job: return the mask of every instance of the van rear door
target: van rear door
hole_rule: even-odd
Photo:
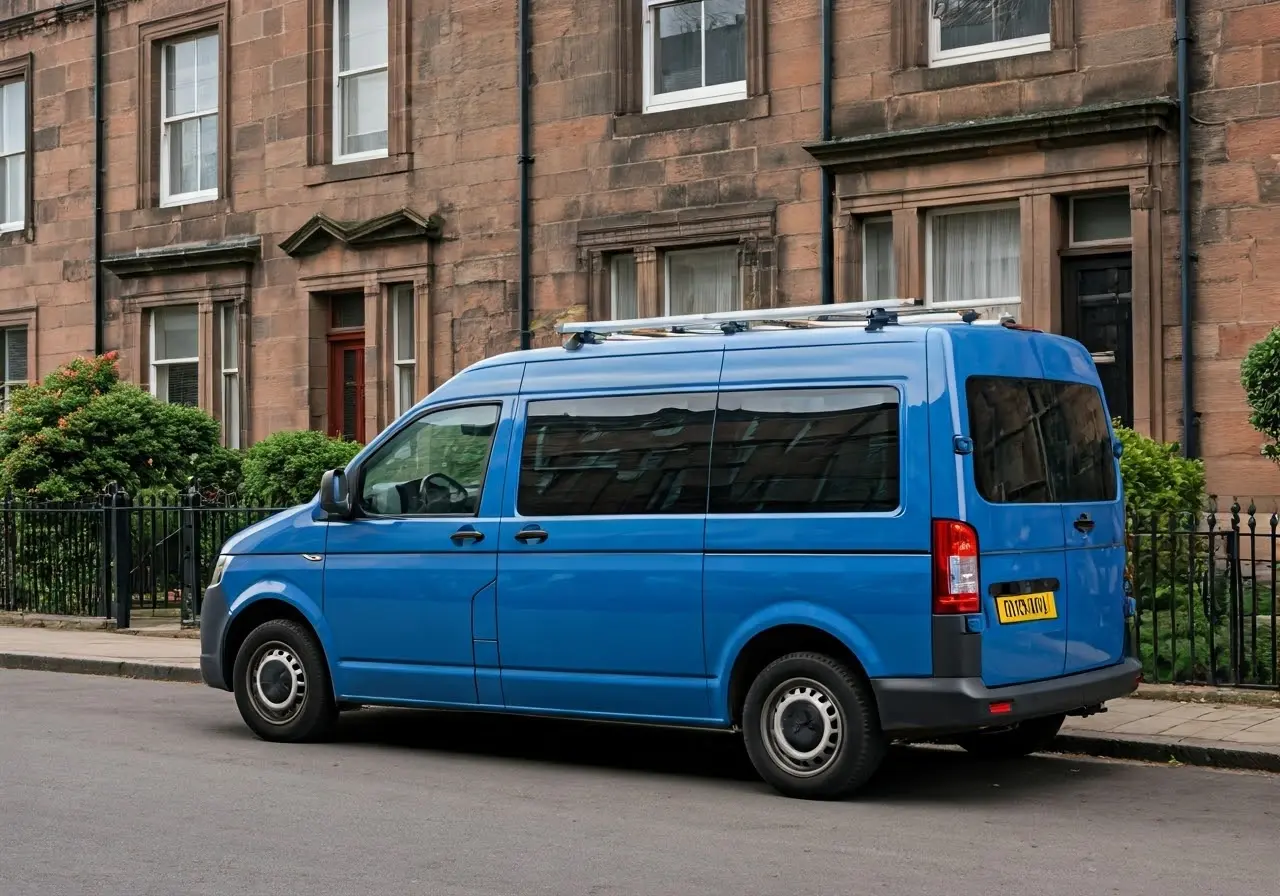
[[[1113,665],[1123,660],[1125,626],[1123,580],[1126,557],[1124,504],[1107,405],[1096,377],[1081,377],[1081,372],[1093,373],[1092,361],[1081,346],[1056,339],[1043,345],[1040,355],[1046,378],[1046,393],[1055,410],[1044,418],[1044,433],[1055,478],[1054,490],[1063,518],[1066,549],[1066,579],[1064,588],[1069,604],[1065,674],[1072,674]]]
[[[981,597],[985,619],[981,653],[983,681],[989,688],[1062,676],[1065,664],[1070,601],[1065,589],[1067,570],[1062,510],[1054,500],[1041,418],[1046,413],[1041,364],[1026,335],[1008,332],[1009,341],[993,353],[989,340],[971,340],[955,334],[957,387],[967,409],[967,427],[962,430],[972,442],[971,475],[964,476],[965,516],[977,532]]]

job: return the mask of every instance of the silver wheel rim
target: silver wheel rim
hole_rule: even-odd
[[[820,774],[830,766],[840,754],[845,742],[843,713],[836,702],[822,685],[810,679],[798,678],[788,680],[774,689],[766,700],[760,722],[762,740],[771,759],[777,767],[793,776],[807,778]]]
[[[247,668],[248,690],[256,711],[263,720],[276,725],[286,725],[300,714],[307,698],[307,682],[304,667],[293,649],[280,642],[272,642],[259,647]]]

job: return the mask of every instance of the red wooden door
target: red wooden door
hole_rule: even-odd
[[[329,378],[329,399],[328,418],[330,435],[365,443],[365,401],[364,374],[365,358],[364,337],[362,332],[330,336]]]

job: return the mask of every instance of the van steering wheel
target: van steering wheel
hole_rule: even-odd
[[[419,488],[419,498],[424,506],[430,505],[430,483],[434,480],[439,480],[450,493],[449,498],[450,504],[457,504],[467,499],[469,494],[464,486],[456,480],[446,474],[438,472],[434,472],[422,478]]]

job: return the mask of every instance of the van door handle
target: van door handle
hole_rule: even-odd
[[[514,537],[519,542],[524,544],[533,543],[544,543],[548,538],[548,533],[539,527],[534,526],[530,526],[516,533]]]
[[[1081,533],[1087,534],[1093,530],[1095,526],[1094,521],[1086,514],[1081,514],[1079,518],[1074,523],[1074,527]]]
[[[478,543],[484,540],[484,535],[469,525],[458,530],[450,536],[451,540],[457,545],[461,545],[469,543]]]

